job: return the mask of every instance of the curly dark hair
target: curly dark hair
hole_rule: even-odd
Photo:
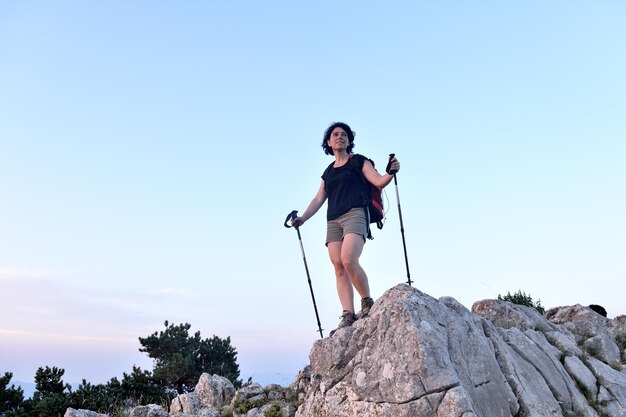
[[[356,133],[345,123],[341,122],[335,122],[328,127],[325,131],[323,141],[321,145],[324,150],[325,154],[330,155],[335,155],[332,149],[327,143],[333,130],[338,127],[342,129],[347,133],[349,140],[349,145],[347,148],[347,153],[352,153],[354,146],[354,141]]]

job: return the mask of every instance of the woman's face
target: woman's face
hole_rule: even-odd
[[[330,135],[330,137],[327,142],[328,146],[334,151],[338,150],[345,150],[350,144],[348,135],[346,131],[340,127],[335,127]]]

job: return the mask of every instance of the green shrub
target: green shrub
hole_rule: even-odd
[[[512,295],[509,291],[504,297],[499,294],[497,299],[507,301],[512,303],[529,307],[534,308],[542,315],[545,313],[545,308],[541,304],[540,299],[535,303],[530,295],[531,294],[526,295],[523,291],[519,290]]]
[[[264,417],[282,417],[282,412],[280,407],[278,404],[274,403],[269,410],[268,410],[264,413]]]
[[[232,408],[232,412],[239,414],[245,414],[252,409],[257,408],[262,406],[267,402],[262,400],[254,401],[247,399],[243,399],[234,402]]]
[[[147,353],[150,358],[154,359],[153,375],[160,385],[175,390],[180,394],[192,391],[202,373],[217,374],[229,379],[237,389],[243,384],[238,378],[240,373],[237,361],[237,351],[231,344],[230,337],[224,339],[214,336],[203,340],[199,331],[191,335],[189,331],[192,326],[188,323],[176,325],[164,321],[165,330],[156,332],[145,338],[138,338],[141,345],[140,351]]]
[[[8,385],[14,375],[10,372],[5,372],[3,376],[0,377],[0,413],[9,416],[15,415],[18,411],[24,399],[24,393],[21,387],[16,387],[14,384]]]
[[[579,411],[566,411],[564,415],[564,417],[585,417],[585,415],[582,411],[578,410]]]

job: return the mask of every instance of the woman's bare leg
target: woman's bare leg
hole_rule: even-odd
[[[340,254],[341,264],[347,273],[352,284],[362,298],[370,297],[370,290],[367,276],[360,264],[359,261],[365,242],[364,238],[361,234],[348,233],[345,236],[341,246]]]
[[[344,266],[342,260],[343,245],[345,241],[343,242],[340,241],[336,242],[329,242],[328,247],[329,255],[335,269],[337,290],[342,309],[354,313],[353,286],[351,279],[348,272]]]

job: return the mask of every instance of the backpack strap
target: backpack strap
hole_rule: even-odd
[[[370,218],[369,209],[368,207],[364,207],[365,214],[366,218],[367,232],[367,239],[372,240],[374,239],[371,233],[370,222]]]
[[[363,182],[363,189],[362,193],[363,199],[364,209],[366,217],[367,233],[367,239],[373,240],[373,237],[371,233],[370,222],[369,203],[370,203],[368,199],[369,195],[369,189],[370,183],[364,175],[362,170],[362,166],[359,166],[357,158],[352,157],[358,154],[350,154],[349,162],[353,170],[358,172]],[[361,155],[358,155],[364,158],[363,164],[365,160],[369,160],[374,167],[374,162],[370,159]]]
[[[367,208],[369,201],[369,194],[368,187],[370,184],[366,177],[364,175],[362,170],[362,166],[359,166],[357,158],[352,157],[357,155],[363,158],[365,164],[365,160],[369,160],[373,165],[373,161],[361,155],[355,154],[350,154],[349,162],[352,169],[357,172],[362,180],[363,184],[363,202]],[[369,225],[369,218],[368,223]]]

